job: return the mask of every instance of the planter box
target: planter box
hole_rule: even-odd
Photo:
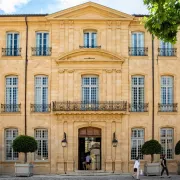
[[[180,162],[178,162],[177,165],[177,174],[180,175]]]
[[[33,165],[31,164],[15,164],[15,176],[32,176],[33,174]]]
[[[148,175],[146,176],[151,175],[158,175],[158,177],[161,173],[161,164],[159,163],[146,163],[144,166],[144,175]]]

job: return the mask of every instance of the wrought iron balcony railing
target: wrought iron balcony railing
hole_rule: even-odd
[[[50,47],[32,47],[32,56],[51,56],[52,48]]]
[[[148,54],[148,48],[146,47],[129,47],[129,55],[132,56],[147,56]]]
[[[133,103],[135,104],[129,104],[129,111],[132,112],[148,112],[148,103],[137,103],[139,104]]]
[[[30,105],[31,111],[32,112],[50,112],[51,110],[51,104],[32,104]]]
[[[79,46],[79,48],[99,48],[100,50],[101,46],[95,46],[91,45],[93,46],[85,45],[87,46]]]
[[[158,55],[161,56],[176,56],[177,52],[177,48],[158,48]]]
[[[1,112],[20,112],[21,108],[21,104],[1,104]]]
[[[2,56],[21,56],[21,48],[2,48]]]
[[[73,102],[69,101],[63,102],[59,102],[55,101],[54,103],[53,101],[53,111],[127,111],[127,102],[125,101],[120,101],[112,102],[114,101],[100,102]]]
[[[167,104],[163,104],[159,103],[158,106],[158,111],[161,112],[177,112],[178,110],[178,104],[177,103]]]

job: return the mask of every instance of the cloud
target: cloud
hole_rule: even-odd
[[[12,13],[16,12],[17,8],[18,8],[22,6],[27,4],[30,0],[0,0],[0,10],[1,10],[5,13]]]

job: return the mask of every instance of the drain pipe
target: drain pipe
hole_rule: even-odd
[[[26,44],[25,59],[25,75],[24,73],[25,77],[25,95],[24,93],[25,97],[23,98],[25,98],[24,107],[24,131],[26,136],[27,134],[27,74],[28,58],[28,27],[27,16],[25,16],[26,30]],[[25,153],[24,161],[27,162],[27,153]]]

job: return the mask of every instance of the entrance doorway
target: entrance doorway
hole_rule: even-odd
[[[79,170],[101,170],[101,129],[97,128],[89,127],[85,128],[83,128],[79,129]],[[87,166],[85,161],[86,157],[89,154],[91,158],[91,162],[90,165]]]

